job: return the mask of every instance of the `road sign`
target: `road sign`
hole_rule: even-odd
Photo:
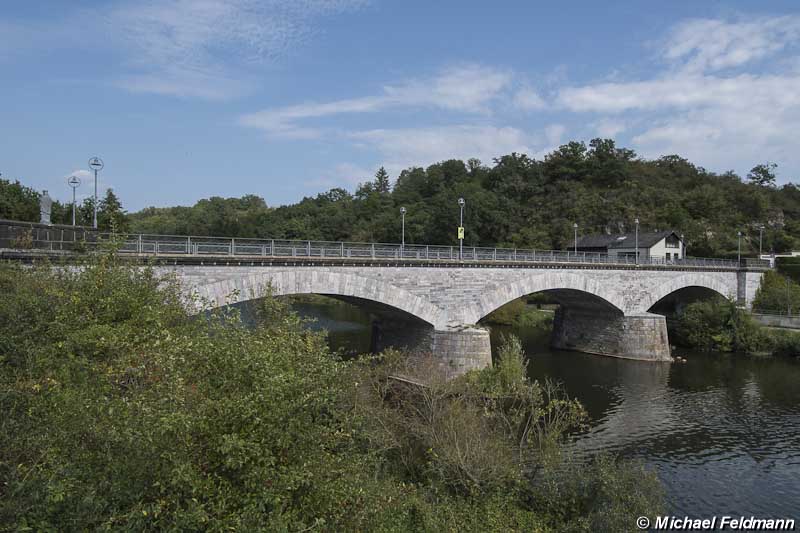
[[[90,157],[88,164],[89,164],[89,168],[95,171],[97,171],[101,170],[104,166],[103,160],[98,157],[92,157],[91,159]]]
[[[464,239],[464,227],[458,227],[458,238],[459,240]]]
[[[68,183],[73,189],[78,187],[81,183],[80,179],[76,176],[70,176],[68,179]]]

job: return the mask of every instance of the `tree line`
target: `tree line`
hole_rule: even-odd
[[[337,187],[290,205],[273,207],[257,194],[233,198],[214,197],[201,200],[192,206],[150,207],[123,217],[129,229],[135,232],[339,241],[396,242],[401,241],[401,207],[406,207],[405,243],[456,244],[459,219],[458,197],[464,197],[465,246],[499,246],[546,249],[565,249],[573,243],[573,224],[579,224],[578,234],[632,232],[634,219],[639,217],[641,231],[673,229],[684,235],[690,256],[735,257],[738,231],[743,233],[743,253],[750,256],[758,252],[760,233],[764,252],[795,249],[800,243],[800,189],[792,183],[777,187],[774,163],[757,164],[744,178],[731,171],[716,174],[674,154],[647,160],[630,149],[617,147],[612,139],[595,139],[588,143],[570,141],[539,160],[517,152],[494,159],[490,166],[476,159],[443,161],[426,167],[412,167],[402,171],[393,184],[384,168],[379,169],[374,178],[359,185],[353,193]],[[0,216],[6,217],[4,204],[0,202]]]
[[[40,193],[30,187],[24,185],[18,180],[13,181],[0,178],[0,219],[34,222],[40,222]],[[110,187],[98,201],[98,228],[102,231],[126,231],[128,227],[127,212],[123,209],[121,201]],[[51,223],[56,224],[72,224],[72,202],[64,203],[54,199],[51,208]],[[92,226],[93,221],[94,201],[92,196],[76,204],[76,224],[83,226]]]

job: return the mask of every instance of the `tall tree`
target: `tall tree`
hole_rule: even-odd
[[[375,175],[374,186],[374,190],[380,194],[390,194],[391,188],[390,179],[388,173],[382,165],[378,170]]]

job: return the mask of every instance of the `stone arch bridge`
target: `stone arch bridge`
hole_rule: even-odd
[[[652,311],[659,303],[686,294],[718,294],[750,307],[764,270],[739,267],[680,267],[645,265],[492,264],[459,262],[446,264],[390,262],[322,263],[310,261],[280,262],[229,261],[189,264],[177,262],[171,266],[159,266],[159,270],[176,274],[185,289],[214,307],[261,298],[270,287],[274,295],[320,294],[358,302],[382,317],[382,344],[433,353],[452,375],[491,364],[491,349],[488,331],[476,325],[486,315],[520,296],[543,292],[561,304],[555,318],[553,341],[555,347],[613,356],[653,361],[671,361],[665,317]]]

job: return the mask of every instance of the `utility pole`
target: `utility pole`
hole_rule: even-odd
[[[638,217],[636,217],[634,223],[635,221],[635,262],[638,266],[639,262],[639,250],[638,241],[639,225],[640,221],[639,221]]]

